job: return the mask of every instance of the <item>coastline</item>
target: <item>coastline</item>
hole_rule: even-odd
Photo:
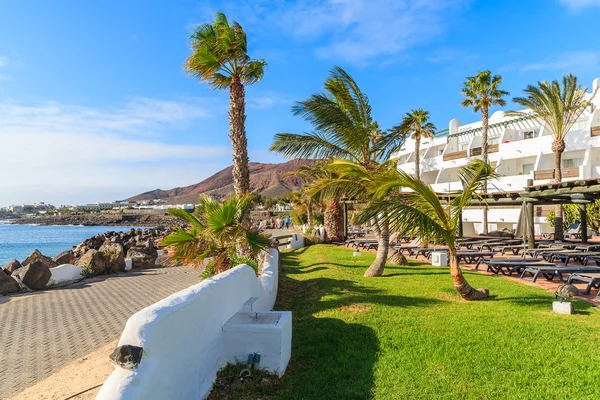
[[[4,220],[3,223],[8,224],[31,225],[52,226],[50,225],[73,226],[143,226],[147,227],[162,226],[171,226],[180,225],[181,222],[176,218],[167,214],[157,215],[159,214],[72,214],[68,215],[42,215],[31,217],[23,217],[15,219]]]

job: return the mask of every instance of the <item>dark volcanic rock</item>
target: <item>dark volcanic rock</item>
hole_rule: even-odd
[[[53,258],[53,260],[57,265],[68,264],[74,264],[76,258],[72,250],[67,250],[60,253],[60,254]]]
[[[13,272],[18,269],[22,267],[22,265],[18,260],[14,259],[8,263],[3,267],[4,273],[5,271],[8,275],[12,275]]]
[[[33,263],[37,261],[41,262],[49,268],[53,268],[57,266],[56,262],[55,262],[50,258],[42,254],[39,250],[35,249],[22,263],[23,267]]]
[[[100,247],[99,252],[102,253],[106,261],[106,272],[121,272],[125,270],[125,259],[124,250],[122,245],[118,243],[114,243],[108,240]]]
[[[0,270],[0,295],[18,292],[20,289],[18,282],[11,276],[5,273],[4,270]]]
[[[13,277],[19,278],[24,285],[33,290],[41,290],[45,288],[51,277],[51,271],[45,264],[40,261],[36,261],[32,263],[16,270],[12,274]]]
[[[153,268],[155,265],[156,259],[157,258],[142,252],[140,252],[132,248],[127,252],[127,258],[131,259],[133,269],[140,269]]]
[[[123,345],[117,347],[110,355],[109,357],[112,363],[120,367],[127,369],[134,369],[138,367],[142,359],[143,353],[143,348],[141,347],[130,345]]]
[[[106,272],[107,267],[107,263],[105,258],[103,254],[98,251],[94,249],[90,249],[79,259],[76,261],[76,265],[84,267],[89,268],[91,275],[94,276],[102,274]]]

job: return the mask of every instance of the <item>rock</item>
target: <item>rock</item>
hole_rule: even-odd
[[[131,260],[131,264],[133,269],[142,269],[151,268],[155,266],[156,258],[149,255],[145,253],[137,251],[132,248],[127,252],[127,258]]]
[[[557,289],[555,294],[560,297],[565,298],[571,298],[575,296],[579,295],[579,291],[577,287],[571,284],[561,284]]]
[[[112,363],[117,366],[127,369],[134,369],[138,367],[142,359],[143,353],[143,348],[141,347],[130,345],[121,345],[116,348],[110,355],[109,357]]]
[[[8,263],[3,267],[3,271],[7,273],[8,275],[12,275],[13,272],[18,269],[22,267],[22,265],[18,260],[14,259]]]
[[[51,271],[42,261],[35,261],[30,264],[15,270],[12,274],[12,276],[19,279],[24,285],[33,290],[41,290],[45,288],[51,277]]]
[[[33,263],[37,261],[43,263],[46,267],[51,268],[55,268],[58,264],[48,257],[43,255],[39,250],[35,249],[22,263],[23,267]]]
[[[96,276],[105,273],[107,264],[106,260],[103,254],[98,251],[94,249],[89,249],[78,261],[77,259],[76,265],[86,268],[88,270],[88,274],[92,276]]]
[[[392,264],[399,265],[408,265],[408,261],[404,255],[398,252],[394,252],[394,250],[390,250],[388,253],[388,257],[387,261]]]
[[[106,269],[108,273],[115,272],[121,272],[125,271],[125,258],[123,246],[121,244],[112,242],[107,240],[104,244],[100,247],[99,252],[103,254],[107,264]]]
[[[57,265],[68,264],[74,264],[76,259],[75,255],[74,255],[73,251],[68,250],[60,253],[60,254],[53,258],[53,260]]]
[[[18,282],[11,276],[4,272],[4,270],[0,270],[0,295],[3,295],[18,292],[20,289]]]
[[[158,258],[158,253],[156,249],[153,245],[151,241],[150,242],[144,243],[140,246],[136,246],[132,247],[128,250],[128,255],[129,253],[130,252],[137,252],[146,254],[154,258]]]

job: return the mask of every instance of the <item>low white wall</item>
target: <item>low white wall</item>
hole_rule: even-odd
[[[279,253],[276,249],[269,249],[260,279],[256,277],[254,270],[246,265],[241,265],[166,298],[134,314],[127,322],[119,344],[143,347],[142,361],[137,369],[131,370],[116,367],[99,392],[97,399],[103,400],[114,399],[202,399],[209,393],[217,373],[228,361],[223,350],[223,325],[235,314],[242,309],[245,302],[253,297],[258,299],[253,307],[255,311],[267,311],[272,309],[277,293]]]
[[[289,249],[295,250],[304,247],[304,236],[300,235],[301,234],[294,233],[290,239],[290,241],[287,247]]]
[[[49,287],[73,282],[84,279],[83,272],[83,267],[70,264],[63,264],[56,267],[50,269],[51,273],[51,277],[46,286]]]

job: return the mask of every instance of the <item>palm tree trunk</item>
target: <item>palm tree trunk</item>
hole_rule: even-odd
[[[554,181],[559,184],[562,180],[562,176],[561,163],[562,153],[565,149],[565,145],[564,140],[555,140],[552,145],[552,150],[554,153]],[[563,210],[562,205],[559,204],[555,206],[555,240],[560,241],[564,240]]]
[[[482,159],[486,164],[488,161],[488,138],[489,116],[489,111],[487,107],[482,107]],[[488,208],[486,204],[483,209],[483,216],[482,220],[483,228],[483,234],[486,235],[488,234]],[[485,181],[483,185],[483,193],[487,193],[487,181]]]
[[[243,85],[241,84],[238,76],[234,75],[230,87],[230,106],[229,115],[230,131],[229,136],[232,144],[233,156],[233,162],[232,171],[234,183],[234,190],[237,195],[242,195],[249,192],[249,176],[247,140],[245,129],[245,90]]]
[[[449,246],[449,258],[451,274],[453,279],[455,288],[463,299],[471,301],[472,300],[479,300],[487,298],[490,292],[486,289],[473,289],[464,277],[459,266],[459,261],[456,253],[456,249],[452,246]]]
[[[378,244],[375,260],[365,272],[364,275],[366,277],[375,277],[380,276],[383,274],[388,255],[390,234],[389,224],[385,221],[380,228],[377,222],[373,225],[377,236]]]
[[[313,214],[312,205],[312,201],[309,201],[307,204],[307,223],[309,227],[312,227],[313,225]]]
[[[415,177],[420,180],[420,136],[415,137]]]

